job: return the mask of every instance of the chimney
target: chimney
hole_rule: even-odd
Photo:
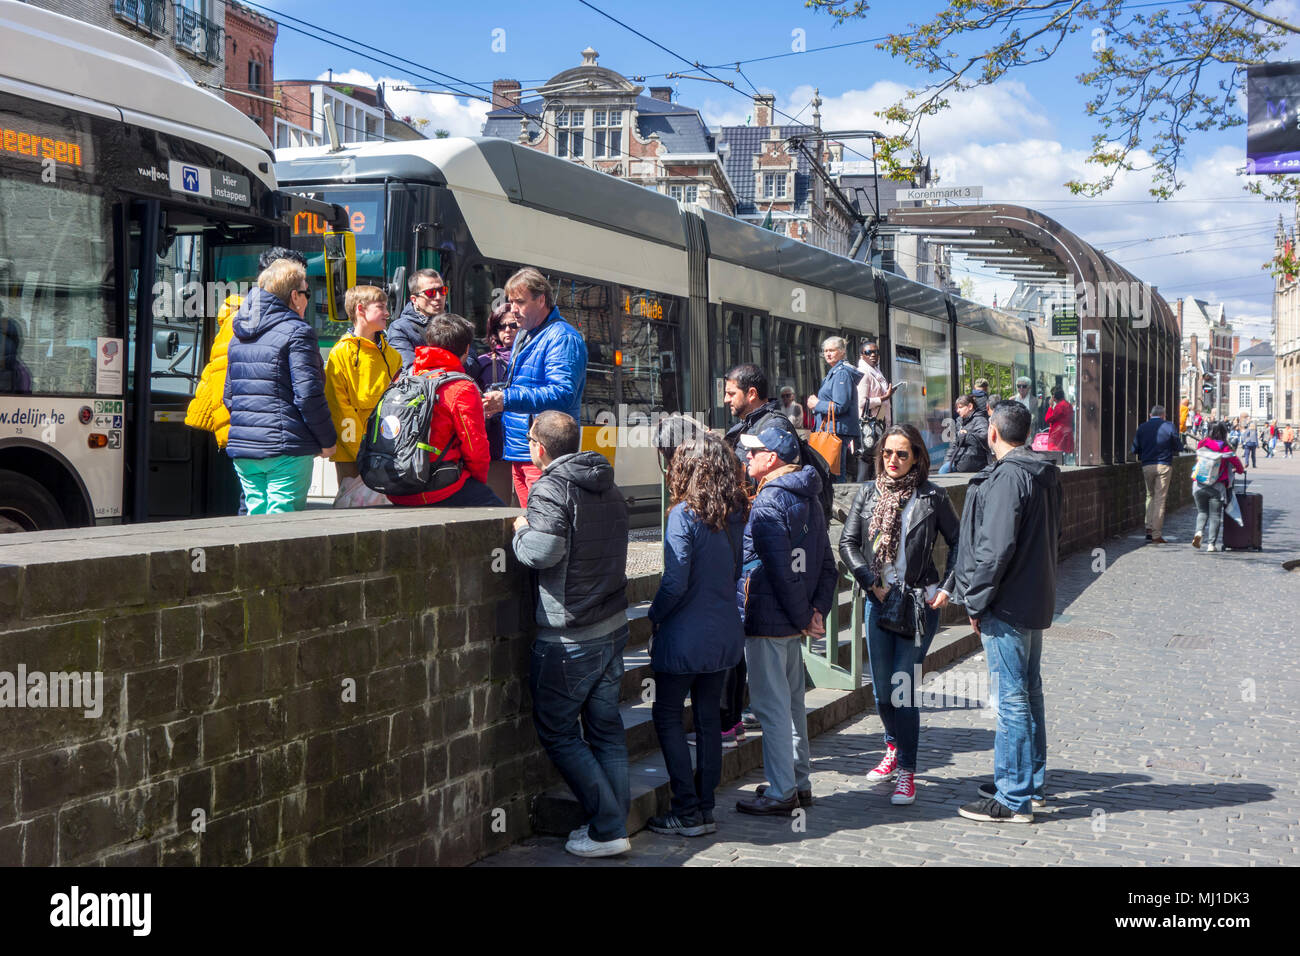
[[[583,61],[582,66],[596,66],[599,54],[594,48],[589,46],[582,51]]]
[[[754,106],[755,112],[754,117],[755,125],[759,127],[773,126],[773,116],[775,100],[774,94],[756,94],[754,98]]]
[[[493,110],[513,108],[519,104],[521,85],[519,81],[510,79],[501,79],[493,81],[492,92],[492,106]]]
[[[668,102],[672,102],[672,87],[664,86],[653,86],[648,89],[652,99]]]

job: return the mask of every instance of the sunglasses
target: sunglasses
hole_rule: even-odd
[[[897,451],[886,448],[882,450],[882,457],[895,457],[902,461],[908,460],[911,456],[910,452],[905,450],[901,451]]]
[[[310,287],[305,289],[296,289],[292,291],[295,293],[300,294],[306,297],[310,297]]]
[[[417,294],[422,296],[430,300],[446,295],[446,286],[436,286],[423,290]]]
[[[499,330],[517,330],[519,327],[518,323],[503,323],[499,325]]]
[[[868,356],[875,355],[879,355],[878,350],[863,350],[862,354]]]

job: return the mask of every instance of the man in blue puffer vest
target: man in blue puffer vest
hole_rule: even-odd
[[[302,265],[283,258],[274,262],[258,276],[258,287],[249,294],[232,320],[233,336],[228,348],[228,366],[223,401],[230,414],[230,430],[226,449],[239,475],[249,515],[296,511],[304,508],[315,456],[328,458],[335,453],[337,439],[324,390],[324,370],[314,329],[303,319],[310,300],[310,288]]]
[[[581,424],[581,406],[587,369],[587,349],[581,333],[560,316],[549,281],[536,269],[527,266],[510,277],[504,288],[519,327],[505,381],[487,391],[483,398],[485,418],[502,413],[504,438],[503,459],[511,463],[513,486],[521,508],[526,508],[529,490],[542,472],[531,462],[527,436],[533,417],[545,410],[563,411]]]
[[[820,501],[821,479],[812,465],[797,466],[798,446],[788,430],[772,426],[756,435],[742,435],[739,443],[749,450],[748,474],[759,483],[744,537],[743,556],[746,567],[758,566],[750,573],[745,608],[745,652],[752,708],[763,728],[763,763],[770,784],[759,788],[755,798],[739,800],[736,809],[748,814],[789,816],[797,807],[811,805],[810,756],[806,722],[802,635],[824,636],[825,619],[835,595],[836,569]]]

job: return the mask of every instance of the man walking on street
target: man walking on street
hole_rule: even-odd
[[[759,483],[744,536],[743,563],[751,571],[740,593],[752,708],[763,728],[763,760],[769,784],[758,789],[755,797],[737,801],[737,810],[746,814],[787,816],[800,806],[811,806],[810,759],[805,704],[805,685],[802,652],[803,635],[822,636],[835,591],[836,571],[820,500],[821,480],[813,465],[797,466],[798,447],[786,428],[768,427],[757,435],[744,435],[740,440],[748,453],[748,474]]]
[[[530,494],[526,515],[516,519],[513,549],[521,563],[538,570],[536,620],[538,628],[531,659],[530,680],[535,725],[541,743],[581,805],[589,823],[570,834],[565,850],[581,857],[610,857],[630,849],[626,824],[630,801],[626,738],[619,708],[624,649],[629,636],[625,574],[628,534],[628,508],[614,481],[613,467],[598,452],[579,452],[580,434],[576,419],[554,410],[539,413],[526,436],[539,475]]]
[[[1041,670],[1043,630],[1050,626],[1054,612],[1062,494],[1058,467],[1025,448],[1031,425],[1031,414],[1021,403],[1012,401],[999,404],[990,414],[989,442],[996,464],[970,478],[961,524],[953,601],[965,605],[971,625],[981,639],[987,657],[992,695],[997,703],[993,784],[979,787],[981,799],[958,809],[962,817],[983,822],[1029,823],[1045,799],[1046,735]]]
[[[1176,426],[1165,418],[1165,408],[1159,404],[1151,408],[1149,419],[1137,429],[1131,448],[1131,453],[1138,456],[1142,462],[1147,499],[1145,525],[1146,540],[1159,544],[1167,543],[1162,536],[1166,497],[1172,473],[1173,458],[1181,452],[1182,445]]]

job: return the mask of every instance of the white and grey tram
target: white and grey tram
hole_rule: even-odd
[[[1011,393],[1016,376],[1029,375],[1040,395],[1065,382],[1065,356],[1058,346],[1037,342],[1021,320],[869,266],[499,138],[452,138],[417,142],[354,144],[332,151],[325,147],[276,151],[275,175],[281,189],[347,207],[356,238],[358,282],[390,287],[399,306],[411,269],[437,267],[451,288],[448,308],[472,320],[481,336],[506,278],[523,264],[538,267],[554,282],[559,310],[587,338],[589,364],[582,411],[585,441],[595,448],[598,429],[612,421],[620,428],[613,456],[617,478],[638,513],[658,514],[659,473],[640,426],[658,412],[687,410],[723,427],[729,414],[723,404],[722,375],[733,365],[750,360],[767,369],[773,390],[791,384],[800,398],[816,391],[824,373],[820,343],[831,334],[844,336],[855,359],[864,336],[880,340],[890,379],[910,384],[895,396],[895,416],[920,427],[935,458],[941,460],[953,399],[980,377],[990,378],[995,393]],[[319,258],[319,226],[306,217],[291,230],[306,254]],[[323,348],[339,333],[321,325]]]

